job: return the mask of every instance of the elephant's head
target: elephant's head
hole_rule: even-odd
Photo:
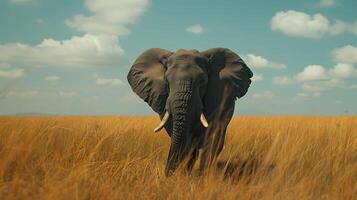
[[[252,73],[240,57],[229,49],[221,48],[216,48],[201,52],[194,50],[179,50],[174,53],[163,49],[155,48],[146,51],[140,55],[134,63],[129,72],[127,77],[129,83],[136,94],[149,104],[152,109],[159,114],[162,120],[155,131],[159,131],[163,127],[170,127],[171,137],[172,141],[166,170],[168,172],[175,169],[177,165],[192,144],[191,136],[193,131],[198,128],[207,127],[209,123],[214,117],[222,103],[230,102],[234,102],[237,97],[239,98],[245,95],[249,87],[251,81]],[[169,122],[172,124],[164,126]],[[224,95],[224,90],[228,93]]]

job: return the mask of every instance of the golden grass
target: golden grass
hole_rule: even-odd
[[[357,199],[357,117],[268,117],[235,117],[229,127],[225,147],[219,159],[238,163],[243,160],[257,161],[259,164],[254,173],[244,173],[240,180],[235,176],[224,178],[221,172],[213,171],[204,176],[191,175],[187,176],[179,170],[170,178],[166,178],[163,173],[170,140],[164,131],[156,135],[151,131],[158,122],[158,117],[0,117],[0,199],[151,199],[351,199]]]

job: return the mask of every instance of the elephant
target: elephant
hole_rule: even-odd
[[[193,167],[199,156],[200,158],[199,169],[202,171],[213,163],[221,152],[223,148],[225,137],[227,127],[234,113],[235,100],[244,96],[247,92],[250,86],[253,73],[239,55],[227,48],[214,48],[201,52],[197,50],[187,50],[181,49],[173,52],[160,48],[152,48],[145,51],[135,60],[128,73],[127,78],[129,84],[134,92],[152,108],[160,117],[161,121],[154,131],[158,132],[164,127],[171,139],[171,143],[167,159],[165,170],[165,175],[170,176],[184,160],[187,161],[186,166],[187,173],[191,173]]]

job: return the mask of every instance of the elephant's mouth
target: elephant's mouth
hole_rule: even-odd
[[[161,121],[158,126],[154,129],[154,132],[158,132],[164,127],[168,120],[170,116],[170,113],[167,111],[166,111]],[[207,128],[209,125],[207,120],[204,114],[202,112],[200,116],[200,121],[203,126],[203,127]]]

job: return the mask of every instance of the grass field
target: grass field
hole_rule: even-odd
[[[229,127],[225,147],[219,159],[227,164],[228,171],[221,168],[214,170],[203,176],[194,175],[187,176],[179,169],[172,177],[166,178],[163,173],[170,140],[163,130],[158,134],[151,132],[158,122],[158,117],[0,117],[0,199],[153,199],[328,199],[357,199],[357,117],[245,117],[234,117]]]

